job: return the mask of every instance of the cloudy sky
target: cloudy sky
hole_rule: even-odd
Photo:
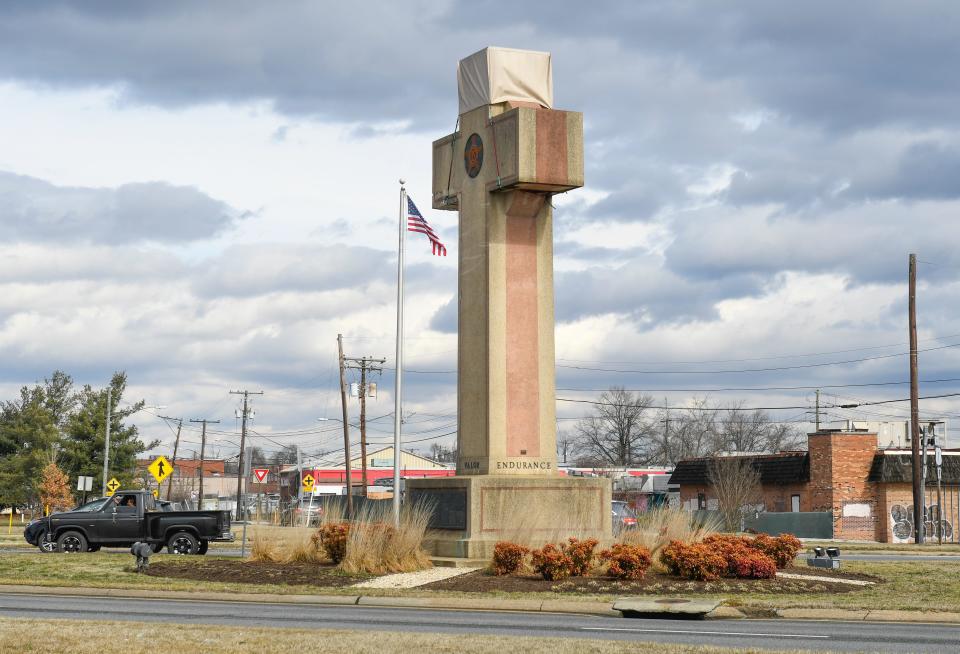
[[[103,385],[113,370],[127,370],[132,394],[176,417],[221,419],[223,432],[235,431],[233,389],[263,390],[254,426],[265,450],[297,441],[309,452],[336,448],[337,424],[314,419],[338,414],[336,334],[344,333],[347,355],[393,358],[398,177],[450,245],[457,241],[456,214],[429,211],[431,141],[453,130],[457,110],[456,61],[489,44],[552,52],[556,107],[585,112],[586,187],[555,200],[558,397],[590,400],[613,383],[649,392],[678,407],[697,395],[754,406],[802,407],[772,412],[783,421],[804,421],[816,386],[824,386],[825,404],[908,397],[906,283],[908,253],[918,253],[921,396],[959,391],[960,371],[960,238],[960,9],[952,2],[690,2],[598,3],[394,2],[168,2],[5,2],[0,7],[0,390],[5,397],[61,368],[83,383]],[[442,261],[416,240],[409,245],[406,366],[405,407],[420,447],[449,442],[456,415],[456,248]],[[857,411],[828,409],[829,418],[909,415],[903,402]],[[370,417],[391,413],[393,376],[387,370]],[[922,402],[924,415],[960,415],[957,397]],[[145,412],[136,419],[146,436],[171,440],[166,424]],[[390,417],[375,421],[371,441],[386,441],[393,430]],[[559,401],[560,418],[581,416],[589,405]],[[236,437],[224,432],[213,448],[230,455]]]

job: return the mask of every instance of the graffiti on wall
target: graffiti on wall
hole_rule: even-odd
[[[894,540],[898,542],[905,542],[912,539],[915,525],[914,516],[914,510],[912,505],[905,506],[900,504],[896,504],[891,507],[890,514],[893,525],[892,529]],[[940,516],[940,506],[933,504],[924,507],[924,531],[927,538],[934,539],[953,540],[953,527],[950,521]]]

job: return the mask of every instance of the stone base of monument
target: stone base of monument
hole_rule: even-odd
[[[406,501],[431,503],[435,509],[424,547],[432,556],[490,560],[495,543],[502,540],[539,544],[550,541],[559,542],[570,536],[581,538],[597,538],[603,545],[612,541],[611,496],[612,490],[610,479],[551,476],[519,476],[480,475],[425,479],[410,479],[406,481]]]

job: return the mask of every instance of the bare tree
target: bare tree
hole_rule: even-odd
[[[700,457],[713,453],[717,437],[716,423],[719,409],[709,405],[708,398],[693,398],[689,406],[663,412],[658,421],[657,429],[654,439],[651,461],[661,465],[674,465],[681,460]]]
[[[745,512],[749,505],[760,503],[762,499],[762,489],[759,471],[755,468],[751,459],[744,457],[723,456],[712,459],[708,465],[707,475],[709,484],[717,498],[721,516],[728,531],[741,531]]]
[[[743,401],[721,406],[711,404],[707,397],[692,399],[688,405],[661,413],[651,453],[651,460],[662,465],[675,465],[679,460],[711,456],[724,452],[774,452],[803,449],[805,443],[804,434],[793,425],[775,422],[767,412],[760,410],[742,411]]]
[[[581,419],[575,427],[574,444],[582,460],[604,465],[627,466],[638,463],[644,464],[649,462],[653,453],[652,438],[655,432],[655,416],[651,415],[652,397],[648,395],[636,395],[622,388],[614,387],[602,394],[595,406],[594,414]]]

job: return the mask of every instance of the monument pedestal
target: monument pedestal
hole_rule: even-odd
[[[427,501],[435,506],[434,518],[423,547],[434,556],[479,559],[490,559],[496,542],[504,540],[539,546],[544,543],[564,541],[568,537],[595,538],[604,543],[610,541],[612,532],[611,503],[612,486],[609,479],[559,476],[479,475],[405,480],[407,502]]]

